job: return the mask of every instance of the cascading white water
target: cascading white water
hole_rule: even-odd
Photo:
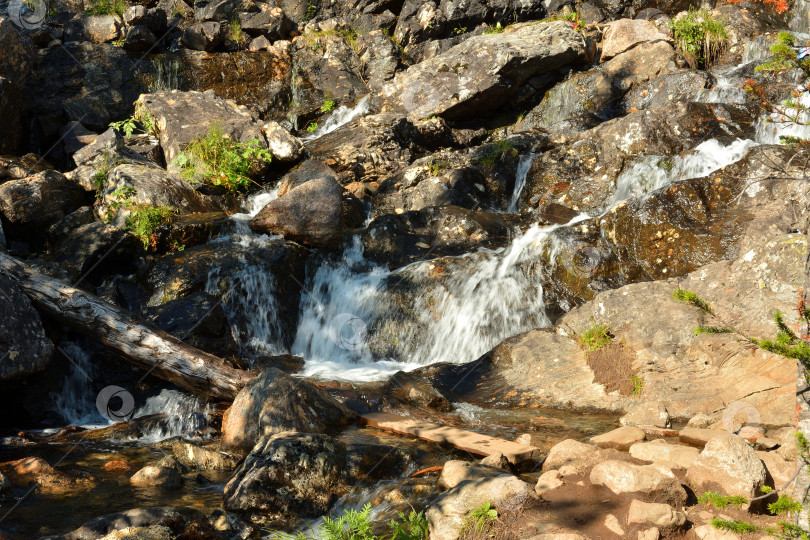
[[[154,415],[163,415],[161,423],[138,440],[144,442],[156,442],[177,436],[188,437],[193,437],[200,431],[207,427],[210,410],[208,406],[197,398],[175,390],[163,389],[159,395],[148,398],[143,406],[137,410],[132,417],[136,419]]]
[[[96,374],[95,368],[88,353],[78,344],[74,342],[63,343],[61,349],[70,363],[70,371],[63,384],[61,393],[54,396],[54,408],[64,419],[68,425],[91,427],[108,425],[108,421],[101,416],[96,406],[96,393],[93,389],[92,381]]]
[[[796,89],[799,93],[798,103],[801,109],[785,106],[780,114],[776,112],[760,117],[756,123],[756,140],[762,144],[780,144],[782,136],[790,136],[805,139],[810,139],[810,117],[808,110],[810,106],[810,90],[807,86]]]
[[[278,198],[279,185],[270,190],[259,192],[248,197],[244,205],[245,212],[241,213],[236,213],[230,216],[232,222],[236,225],[235,230],[235,234],[240,235],[250,235],[251,231],[249,227],[248,222],[254,217],[270,202]]]
[[[530,153],[520,157],[516,172],[515,184],[512,196],[508,206],[508,212],[517,212],[519,208],[520,198],[525,187],[526,179],[534,160],[535,154]]]
[[[180,89],[181,83],[181,60],[177,55],[171,54],[163,54],[155,56],[152,60],[153,76],[149,91],[156,92]]]
[[[692,151],[683,155],[671,157],[657,156],[644,156],[634,161],[630,167],[617,178],[616,186],[610,207],[630,198],[640,197],[676,181],[702,177],[739,160],[746,155],[751,148],[758,145],[755,141],[738,139],[726,146],[713,139],[700,144]]]
[[[360,116],[367,114],[370,110],[370,96],[366,95],[358,101],[354,107],[349,107],[342,105],[334,110],[323,124],[318,126],[316,130],[301,138],[305,142],[312,141],[332,132]]]

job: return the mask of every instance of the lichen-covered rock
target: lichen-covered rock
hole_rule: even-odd
[[[326,514],[335,498],[347,490],[345,470],[346,445],[329,436],[317,434],[282,432],[264,440],[255,446],[225,487],[224,496],[224,507],[228,510],[242,513],[255,523],[271,526],[285,525],[291,518],[315,518]]]
[[[333,431],[352,422],[356,418],[356,414],[325,392],[319,389],[307,381],[296,379],[275,368],[268,368],[260,376],[250,381],[239,393],[231,406],[224,415],[222,425],[222,441],[224,445],[233,447],[246,451],[252,448],[262,439],[282,432],[324,433]]]
[[[759,488],[766,482],[766,470],[756,453],[746,441],[738,437],[729,435],[709,440],[700,455],[688,469],[686,478],[698,493],[713,491],[729,496],[740,495],[748,499],[752,499],[760,494]]]
[[[472,37],[444,53],[413,66],[396,76],[381,92],[384,110],[404,111],[410,118],[417,119],[437,115],[449,118],[463,118],[478,117],[516,96],[523,84],[530,79],[564,66],[580,63],[585,60],[587,48],[583,37],[564,22],[519,24],[500,34]]]

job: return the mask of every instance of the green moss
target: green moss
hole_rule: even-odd
[[[729,39],[725,24],[721,21],[714,19],[706,9],[697,10],[691,9],[680,19],[670,24],[674,35],[676,46],[692,67],[709,67],[716,61],[728,45]]]
[[[586,330],[581,334],[578,337],[579,342],[586,351],[591,351],[600,349],[611,343],[611,339],[608,326],[603,324],[597,324],[593,321]]]
[[[331,111],[335,109],[336,108],[336,104],[333,100],[327,99],[325,99],[323,104],[320,109],[322,113],[326,113]]]

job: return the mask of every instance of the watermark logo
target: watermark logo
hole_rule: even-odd
[[[355,315],[347,313],[343,313],[335,317],[332,323],[332,330],[331,334],[332,338],[337,345],[342,348],[349,351],[358,351],[364,347],[368,334],[368,330],[364,321]]]
[[[126,421],[132,418],[135,407],[135,401],[130,392],[119,386],[112,385],[104,388],[99,392],[96,401],[96,405],[100,414],[112,422],[117,422]]]
[[[10,0],[7,10],[10,19],[14,24],[23,29],[30,30],[38,28],[44,23],[47,14],[48,8],[46,0]]]
[[[570,273],[579,278],[590,278],[595,275],[604,258],[601,250],[585,243],[579,243],[572,246],[562,257],[562,261],[563,265]]]
[[[744,427],[749,426],[754,428],[759,427],[761,419],[759,411],[753,405],[739,401],[735,401],[727,406],[723,412],[721,420],[725,429],[732,433],[737,433]]]

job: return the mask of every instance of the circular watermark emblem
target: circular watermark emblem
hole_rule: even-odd
[[[602,252],[597,248],[584,243],[579,243],[572,246],[562,257],[562,262],[565,268],[573,275],[579,278],[589,278],[595,275],[603,259]]]
[[[441,92],[435,86],[423,81],[416,81],[411,84],[407,85],[400,98],[401,102],[408,114],[413,114],[420,117],[425,117],[429,116],[435,112],[441,101]]]
[[[46,0],[10,0],[8,5],[7,12],[11,21],[20,28],[30,30],[38,28],[42,25],[46,18],[48,7]]]
[[[119,386],[112,385],[104,388],[99,392],[96,401],[96,405],[100,414],[112,422],[118,422],[130,420],[134,413],[135,405],[135,401],[130,392]]]
[[[743,427],[750,426],[755,428],[760,426],[761,417],[758,409],[751,405],[740,401],[735,401],[727,406],[722,415],[722,422],[725,429],[732,433],[738,433]]]
[[[355,351],[362,349],[364,347],[368,333],[367,327],[364,321],[355,315],[347,313],[343,313],[335,317],[332,323],[332,330],[331,334],[333,339],[338,346],[346,350]]]

